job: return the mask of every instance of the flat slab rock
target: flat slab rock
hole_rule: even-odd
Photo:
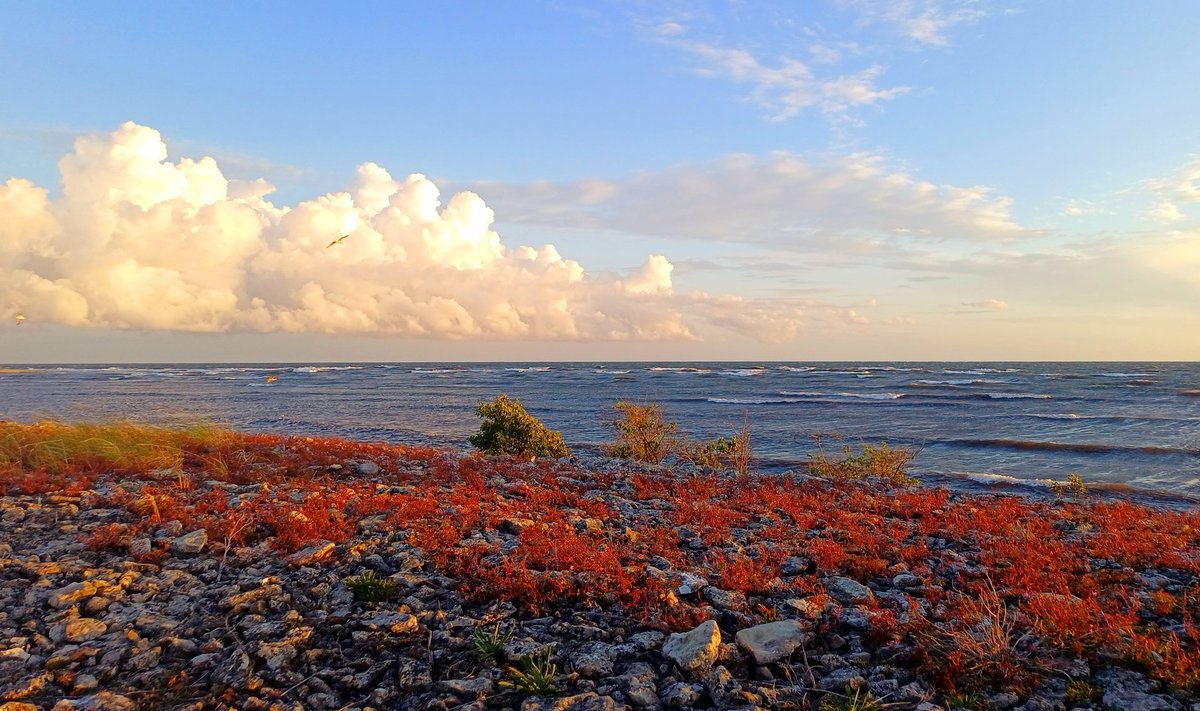
[[[674,633],[668,637],[662,648],[663,655],[674,662],[682,669],[690,674],[695,674],[711,667],[717,658],[721,643],[721,633],[715,621],[709,620],[686,633]]]
[[[796,620],[781,620],[741,630],[736,634],[736,643],[741,650],[753,658],[756,664],[764,666],[789,657],[793,652],[811,639],[812,634]]]
[[[873,593],[868,587],[852,579],[843,577],[832,577],[825,581],[824,585],[827,593],[833,598],[843,605],[856,605],[865,603],[873,599]]]

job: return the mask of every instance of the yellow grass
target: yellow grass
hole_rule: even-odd
[[[181,467],[185,447],[220,445],[231,433],[206,425],[192,425],[174,428],[160,427],[121,421],[102,423],[65,423],[50,421],[41,421],[31,424],[0,422],[0,464],[13,463],[29,471],[65,472],[76,464],[103,462],[117,469],[151,469]]]

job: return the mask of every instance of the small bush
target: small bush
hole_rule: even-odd
[[[473,633],[472,642],[472,651],[476,656],[497,658],[503,653],[504,648],[511,636],[511,632],[501,632],[499,622],[491,631],[485,631],[483,626],[476,627]]]
[[[884,708],[870,692],[857,688],[846,687],[844,694],[831,693],[825,696],[818,707],[819,711],[880,711]]]
[[[368,602],[379,602],[394,598],[398,593],[398,584],[390,578],[378,576],[374,571],[368,571],[358,576],[347,578],[345,582],[352,592],[356,600]]]
[[[476,412],[482,420],[479,432],[469,438],[470,444],[488,455],[512,455],[522,457],[535,458],[540,456],[556,458],[570,456],[570,451],[564,443],[561,434],[548,428],[525,410],[519,401],[502,394],[490,403],[480,402]]]
[[[550,694],[557,693],[558,689],[553,685],[553,680],[557,673],[557,666],[552,662],[553,648],[548,646],[542,653],[524,655],[518,661],[518,667],[508,667],[508,678],[501,681],[500,687],[514,691],[535,694]]]
[[[613,443],[604,446],[604,450],[608,456],[659,465],[667,456],[676,453],[679,447],[676,422],[666,422],[661,404],[639,404],[627,401],[619,401],[614,407],[615,415],[609,423],[616,431],[616,437]]]
[[[680,458],[702,466],[733,468],[740,476],[747,476],[752,456],[750,446],[750,431],[748,420],[743,423],[742,428],[728,439],[722,437],[695,445],[683,444],[680,448]]]
[[[1086,680],[1073,680],[1068,683],[1064,700],[1067,705],[1072,707],[1092,703],[1099,703],[1102,699],[1104,694],[1102,688],[1093,684]]]
[[[900,484],[911,485],[919,483],[916,479],[908,476],[907,471],[908,465],[917,457],[917,452],[909,448],[890,448],[885,440],[878,446],[863,444],[860,453],[855,453],[852,447],[845,445],[841,459],[833,459],[827,456],[818,437],[817,442],[818,452],[810,457],[806,463],[807,468],[816,475],[833,479],[858,480],[865,478],[884,478]]]
[[[1067,481],[1064,483],[1055,481],[1051,483],[1050,488],[1053,494],[1059,499],[1068,494],[1071,498],[1078,499],[1084,499],[1087,495],[1087,487],[1083,479],[1080,474],[1072,472],[1068,474]]]

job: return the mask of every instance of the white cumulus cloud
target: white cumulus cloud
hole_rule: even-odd
[[[157,130],[129,122],[110,134],[80,137],[59,164],[63,183],[59,196],[18,177],[0,185],[0,315],[26,314],[29,323],[52,322],[76,326],[204,332],[305,332],[383,334],[433,338],[610,339],[694,339],[709,335],[797,334],[813,304],[676,292],[671,281],[673,266],[665,256],[653,255],[626,277],[596,277],[552,246],[506,246],[493,227],[494,213],[479,195],[463,190],[443,202],[438,186],[417,172],[398,179],[373,162],[359,166],[351,188],[287,206],[268,201],[273,186],[263,180],[229,181],[213,158],[167,160],[167,147]],[[597,184],[585,192],[599,202],[610,198],[609,187]]]

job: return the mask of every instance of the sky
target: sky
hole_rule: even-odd
[[[0,2],[0,363],[131,362],[582,360],[1193,360],[1200,358],[1200,48],[1200,4],[937,0],[762,2],[309,3]]]

